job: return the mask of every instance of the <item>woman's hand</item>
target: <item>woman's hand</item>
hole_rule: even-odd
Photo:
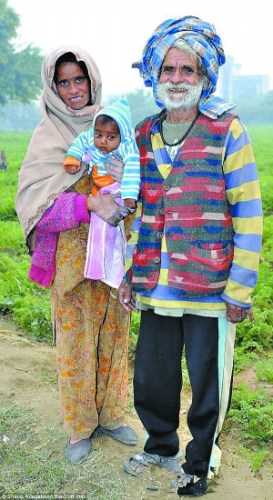
[[[246,317],[248,317],[250,322],[254,322],[254,316],[251,307],[249,308],[243,308],[239,306],[234,305],[227,302],[225,302],[225,303],[227,310],[226,314],[227,320],[231,322],[232,323],[239,323],[243,322]]]
[[[94,197],[90,195],[87,199],[87,209],[92,212],[96,213],[96,215],[109,224],[113,226],[117,226],[119,222],[132,212],[129,207],[119,205],[114,201],[114,197],[116,197],[119,195],[104,194],[106,195],[96,196]]]
[[[114,158],[111,158],[108,163],[105,164],[104,167],[107,172],[115,181],[120,182],[122,178],[124,169],[124,164],[122,160],[114,153],[113,154]]]
[[[124,278],[118,290],[118,296],[119,302],[126,311],[133,311],[138,312],[138,310],[135,304],[135,293],[131,290],[130,286],[126,281]]]

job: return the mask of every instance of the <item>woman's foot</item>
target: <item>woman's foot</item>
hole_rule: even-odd
[[[98,430],[98,434],[101,434],[106,435],[126,445],[136,445],[138,441],[137,435],[133,429],[126,425],[122,425],[116,429],[110,430],[103,427],[99,426]]]
[[[70,462],[75,463],[79,463],[82,461],[90,454],[92,446],[91,441],[91,437],[88,438],[80,440],[78,440],[71,438],[67,445],[66,446],[65,453],[66,457]]]
[[[77,443],[81,441],[81,439],[75,439],[71,437],[69,441],[69,445],[70,443],[72,445]]]

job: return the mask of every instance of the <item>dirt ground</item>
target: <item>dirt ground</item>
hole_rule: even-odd
[[[55,376],[55,348],[45,344],[31,342],[10,323],[3,320],[0,323],[0,370],[1,374],[0,395],[0,400],[7,397],[12,398],[14,402],[23,407],[32,407],[39,416],[41,431],[47,426],[62,426],[59,410],[58,391]],[[250,466],[236,451],[236,444],[233,440],[232,435],[227,435],[221,442],[223,454],[221,471],[219,476],[212,486],[213,491],[207,494],[205,498],[217,500],[273,500],[273,473],[267,468],[260,470],[258,475],[254,474]],[[127,422],[136,430],[140,441],[137,447],[126,447],[106,437],[95,438],[94,447],[103,447],[104,454],[109,452],[109,457],[114,457],[113,462],[126,483],[126,498],[133,500],[154,499],[163,500],[179,498],[176,494],[176,489],[170,489],[170,477],[168,472],[155,467],[139,478],[133,478],[122,471],[122,463],[131,455],[142,448],[145,436],[142,426],[133,408],[133,404],[131,399],[129,407]],[[181,412],[181,422],[179,431],[182,451],[189,437],[186,432],[185,417],[185,412],[188,405],[190,396],[186,394],[182,399],[183,412]],[[132,373],[130,373],[130,395],[132,392]],[[245,377],[249,378],[250,374],[246,373]]]

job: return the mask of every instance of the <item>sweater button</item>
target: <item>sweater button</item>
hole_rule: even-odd
[[[171,187],[167,184],[164,184],[163,187],[164,191],[168,191],[170,188]]]
[[[163,233],[162,232],[158,232],[157,234],[157,238],[160,239],[164,238],[163,237]]]
[[[160,210],[160,214],[163,215],[164,215],[165,211],[164,208],[161,208]]]
[[[154,260],[155,263],[159,263],[160,262],[160,258],[159,257],[155,257]]]

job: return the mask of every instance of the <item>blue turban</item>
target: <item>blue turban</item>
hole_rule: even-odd
[[[213,118],[234,107],[234,106],[219,97],[212,95],[216,89],[219,67],[225,63],[225,57],[221,39],[217,34],[214,26],[194,16],[187,16],[182,18],[176,18],[165,21],[158,26],[148,41],[143,51],[142,60],[132,65],[133,68],[138,68],[143,79],[145,86],[153,88],[154,97],[156,102],[160,107],[165,107],[158,97],[158,87],[161,67],[167,52],[174,44],[177,40],[182,39],[199,55],[207,71],[209,82],[209,86],[203,89],[199,103],[199,110],[203,113]]]

